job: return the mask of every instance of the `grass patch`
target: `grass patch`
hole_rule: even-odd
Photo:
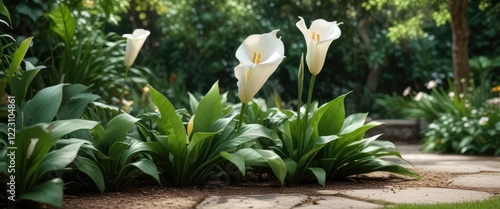
[[[489,198],[489,199],[481,201],[477,201],[458,203],[452,203],[430,204],[399,204],[392,206],[387,206],[384,208],[389,209],[444,209],[496,209],[500,208],[500,195],[496,195],[494,196]]]

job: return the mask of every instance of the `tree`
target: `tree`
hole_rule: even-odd
[[[452,34],[452,55],[454,74],[454,83],[460,92],[464,92],[468,87],[470,70],[469,69],[469,56],[468,52],[469,34],[466,16],[466,13],[469,0],[453,0],[445,1],[433,0],[411,1],[371,0],[363,3],[363,7],[368,10],[373,8],[379,11],[394,12],[393,16],[403,17],[403,21],[392,18],[391,26],[387,35],[392,41],[397,42],[406,39],[417,38],[421,37],[424,33],[422,28],[427,21],[434,20],[437,26],[444,25],[448,20],[451,24]],[[480,8],[489,6],[490,1],[486,0],[480,0]]]

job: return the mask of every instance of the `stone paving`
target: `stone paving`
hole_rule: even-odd
[[[272,194],[236,196],[211,196],[194,207],[198,209],[226,208],[230,209],[241,208],[278,208],[289,209],[293,208],[304,209],[343,208],[382,208],[386,205],[401,203],[432,204],[437,203],[451,203],[468,201],[483,200],[500,193],[500,157],[486,157],[451,155],[427,154],[421,152],[418,145],[397,145],[398,149],[409,163],[396,159],[389,159],[420,171],[428,171],[458,174],[451,180],[450,185],[469,189],[435,188],[405,188],[363,189],[341,190],[322,190],[317,192],[317,196],[299,194],[293,195]],[[473,188],[486,188],[493,192],[474,191]]]

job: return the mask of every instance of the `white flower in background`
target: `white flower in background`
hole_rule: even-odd
[[[471,125],[467,122],[465,123],[464,124],[465,129],[466,128],[470,126]]]
[[[255,95],[260,89],[282,61],[284,58],[284,44],[276,35],[279,30],[274,30],[269,33],[251,35],[245,39],[236,52],[236,56],[240,63],[239,65],[234,68],[235,76],[238,80],[237,84],[239,97],[242,103],[247,104]]]
[[[450,99],[454,99],[455,95],[455,92],[449,92],[448,95],[450,98]]]
[[[306,62],[310,71],[313,76],[319,74],[323,67],[328,49],[333,40],[338,39],[341,34],[341,29],[337,26],[343,23],[332,22],[328,22],[322,19],[314,20],[311,25],[309,29],[307,27],[303,18],[299,16],[300,20],[295,24],[302,33],[305,39],[307,47]]]
[[[38,138],[32,138],[27,150],[27,153],[26,158],[29,159],[32,155],[36,146],[36,145],[39,140]]]
[[[409,95],[411,91],[411,87],[409,86],[404,90],[402,95],[404,96],[408,96]]]
[[[432,89],[436,87],[437,87],[437,85],[436,81],[432,80],[430,81],[425,84],[427,88],[428,89]]]
[[[126,38],[127,38],[127,43],[125,55],[125,66],[128,67],[132,66],[136,58],[146,39],[150,34],[150,31],[142,29],[135,29],[132,34],[127,34],[121,35]]]
[[[487,123],[489,119],[489,118],[485,116],[484,116],[482,117],[481,117],[478,123],[483,126],[485,126]]]
[[[418,92],[416,96],[414,98],[415,101],[419,101],[424,97],[424,93],[422,92]]]
[[[471,112],[472,115],[476,115],[478,111],[476,109],[472,109]]]

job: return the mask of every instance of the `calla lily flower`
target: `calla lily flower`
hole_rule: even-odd
[[[308,29],[303,18],[299,16],[300,20],[295,24],[298,28],[303,34],[307,45],[307,49],[306,60],[309,70],[313,75],[319,74],[324,65],[326,54],[330,45],[332,41],[339,38],[341,34],[341,29],[337,26],[343,23],[332,22],[328,22],[322,19],[320,19],[313,21],[310,28]]]
[[[251,35],[245,39],[236,52],[236,56],[240,63],[239,65],[234,68],[235,76],[238,80],[237,84],[239,96],[242,103],[247,104],[255,95],[260,89],[282,61],[284,58],[284,46],[282,41],[275,36],[279,30],[274,30],[269,33],[255,35],[257,34]]]
[[[127,38],[127,43],[125,57],[125,66],[128,67],[132,66],[136,58],[146,39],[150,34],[150,31],[142,29],[135,29],[132,34],[124,34],[123,37]]]

